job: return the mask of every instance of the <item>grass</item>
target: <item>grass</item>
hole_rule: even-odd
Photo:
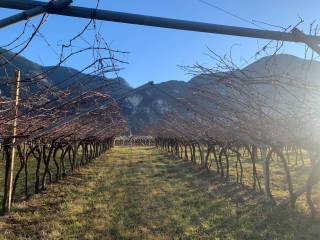
[[[275,153],[270,163],[270,183],[271,191],[275,199],[279,203],[290,196],[289,195],[285,172],[281,161],[277,159]],[[288,164],[290,171],[293,186],[294,190],[298,189],[301,187],[305,186],[310,170],[310,160],[308,154],[305,152],[303,152],[304,162],[306,164],[302,164],[299,160],[297,165],[296,163],[295,156],[293,152],[289,152],[289,158]],[[244,185],[248,187],[252,187],[253,183],[252,172],[252,165],[250,156],[247,153],[245,156],[241,156],[241,158],[243,169],[243,181]],[[236,182],[236,155],[228,153],[230,166],[229,177],[230,181]],[[320,209],[320,184],[316,184],[313,189],[312,197],[316,208]],[[305,195],[298,197],[297,206],[300,212],[301,210],[305,214],[309,214],[309,209],[306,203]],[[258,151],[258,158],[256,163],[256,167],[257,173],[260,179],[262,190],[263,188],[263,164]],[[214,161],[210,169],[215,172],[216,168]],[[199,151],[196,152],[197,159],[199,162]],[[223,164],[225,168],[225,160],[223,157]],[[189,156],[192,154],[188,151]],[[212,154],[209,156],[213,157]],[[284,156],[287,158],[287,155]]]
[[[315,224],[298,212],[282,209],[272,212],[261,196],[240,188],[232,183],[227,183],[218,178],[214,174],[198,169],[190,163],[182,160],[173,159],[162,154],[157,149],[140,147],[133,148],[125,147],[117,147],[78,172],[66,178],[63,183],[50,185],[47,191],[41,194],[33,196],[31,200],[15,204],[13,214],[8,217],[0,217],[0,239],[309,239],[319,239],[311,235],[310,228]]]
[[[37,163],[35,158],[31,155],[29,158],[28,163],[28,178],[29,194],[31,195],[35,193],[35,187],[34,187],[36,179],[35,180],[36,167]],[[14,198],[15,201],[19,201],[25,198],[24,192],[24,188],[25,176],[24,170],[23,169],[18,180],[17,187]],[[3,197],[5,168],[5,160],[2,158],[0,158],[0,200]],[[56,168],[53,160],[51,159],[49,166],[49,168],[52,174],[52,180],[56,180],[55,179]],[[65,170],[67,175],[71,173],[71,167],[70,163],[67,158],[65,161]],[[18,158],[16,158],[15,163],[14,172],[14,176],[16,176],[16,174],[20,166],[20,163]],[[41,161],[40,168],[40,180],[42,179],[43,173],[45,169],[45,165],[44,165],[43,161]],[[82,155],[82,153],[81,149],[79,149],[78,158],[80,159]],[[59,159],[61,152],[62,151],[58,151],[57,155],[57,159]],[[49,181],[49,177],[47,174],[47,178],[46,179],[48,183]]]

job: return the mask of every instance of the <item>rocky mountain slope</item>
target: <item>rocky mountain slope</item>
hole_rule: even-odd
[[[292,103],[296,105],[296,96],[303,98],[306,92],[299,92],[300,89],[292,87],[296,95],[292,96],[279,88],[277,92],[270,84],[262,84],[265,80],[269,81],[278,80],[284,82],[289,85],[306,85],[320,86],[320,62],[316,61],[309,61],[290,55],[280,54],[262,58],[241,70],[237,70],[230,72],[224,72],[212,74],[204,74],[193,77],[189,82],[180,81],[170,81],[156,84],[154,88],[148,88],[126,99],[123,105],[123,110],[133,132],[140,132],[146,124],[154,122],[162,116],[169,112],[182,112],[186,118],[192,111],[188,112],[188,107],[182,106],[181,102],[186,101],[191,101],[196,109],[200,111],[213,113],[215,109],[215,103],[202,98],[197,92],[200,89],[207,89],[217,91],[222,94],[225,91],[226,98],[228,93],[224,85],[214,80],[226,78],[238,78],[256,80],[257,90],[261,92],[276,104],[285,103],[284,108]],[[316,102],[316,96],[310,96]]]

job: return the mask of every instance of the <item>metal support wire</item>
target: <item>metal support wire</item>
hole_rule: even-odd
[[[299,31],[285,32],[239,27],[191,21],[157,17],[135,14],[112,11],[81,7],[69,6],[70,3],[57,7],[48,7],[48,3],[39,1],[29,0],[0,0],[0,7],[13,9],[28,10],[40,7],[47,7],[46,12],[58,15],[100,20],[123,23],[140,25],[183,30],[199,32],[237,36],[265,39],[269,39],[278,41],[297,42],[305,43],[320,55],[319,43],[320,45],[320,36],[307,35],[298,30]],[[53,4],[59,1],[54,1]]]
[[[100,20],[124,23],[149,26],[184,30],[220,34],[231,35],[266,39],[270,39],[282,41],[297,42],[301,42],[301,40],[295,33],[287,32],[265,30],[248,28],[222,25],[174,19],[127,13],[90,8],[70,6],[58,9],[52,8],[48,9],[48,13],[67,16],[91,19],[93,18]],[[0,0],[0,7],[14,9],[27,10],[36,6],[45,6],[48,4],[40,1],[26,0]],[[312,35],[307,35],[303,34],[304,38],[317,44],[320,44],[320,37]]]

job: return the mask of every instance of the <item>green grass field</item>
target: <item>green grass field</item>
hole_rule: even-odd
[[[286,209],[278,209],[274,212],[263,200],[263,196],[241,188],[231,182],[227,183],[208,171],[200,169],[188,162],[172,158],[151,147],[116,147],[109,153],[104,155],[76,173],[59,183],[50,185],[46,192],[34,196],[27,202],[20,202],[15,204],[13,213],[9,216],[0,218],[0,239],[318,239],[310,229],[318,225],[300,211],[290,211]]]

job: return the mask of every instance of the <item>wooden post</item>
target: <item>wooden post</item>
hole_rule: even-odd
[[[12,198],[14,167],[14,162],[16,153],[14,143],[15,145],[16,139],[17,130],[18,116],[19,97],[20,87],[20,71],[15,71],[15,82],[14,87],[12,93],[12,97],[14,101],[15,99],[15,113],[12,128],[13,126],[12,136],[12,140],[7,142],[6,145],[6,167],[4,192],[3,207],[3,213],[5,214],[9,213],[11,209]],[[10,150],[11,147],[11,152]]]

